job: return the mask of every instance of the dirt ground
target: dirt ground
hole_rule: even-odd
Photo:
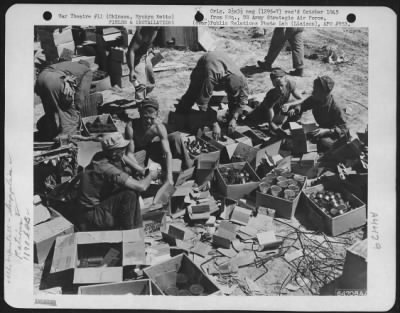
[[[335,82],[333,93],[337,103],[345,110],[345,118],[351,132],[364,131],[368,121],[368,29],[346,29],[336,28],[314,29],[306,28],[304,32],[305,50],[306,56],[326,50],[326,47],[333,47],[344,51],[348,62],[338,65],[327,64],[320,60],[305,59],[305,77],[296,77],[292,78],[303,96],[307,97],[311,93],[313,80],[319,75],[327,75],[333,78]],[[272,86],[268,72],[259,72],[256,67],[257,60],[262,60],[267,53],[272,33],[272,28],[265,29],[263,36],[253,36],[257,30],[250,28],[211,28],[210,31],[216,39],[218,49],[227,52],[247,76],[251,94],[266,93]],[[161,107],[162,115],[173,108],[178,99],[183,95],[189,84],[189,75],[197,60],[204,52],[196,52],[161,48],[165,61],[180,62],[188,66],[187,70],[175,72],[164,72],[156,73],[156,87],[151,95],[159,100]],[[268,273],[261,277],[257,282],[263,290],[263,294],[276,295],[281,293],[280,286],[289,272],[289,264],[281,258],[268,263]],[[348,244],[335,248],[334,253],[339,258],[343,259],[345,254],[345,248],[355,241],[364,237],[365,229],[359,229],[343,236]],[[273,66],[279,66],[288,71],[292,68],[291,52],[283,49]],[[263,273],[264,268],[246,267],[240,270],[240,275],[253,279]],[[44,113],[40,101],[36,96],[35,101],[35,122]],[[283,294],[292,295],[310,295],[311,291],[303,287],[296,291],[290,292],[286,290]],[[290,227],[275,221],[276,233],[287,233]],[[242,289],[236,288],[232,295],[245,295]],[[290,225],[298,225],[297,215]],[[317,294],[322,293],[318,289]]]
[[[351,132],[364,131],[368,121],[368,30],[364,28],[355,29],[329,28],[322,29],[306,28],[304,32],[305,56],[315,53],[319,54],[327,48],[332,47],[340,51],[344,51],[348,62],[336,65],[324,63],[320,60],[312,60],[305,58],[305,77],[292,77],[301,93],[306,97],[311,93],[313,80],[319,75],[327,75],[334,79],[335,83],[333,94],[337,102],[345,111],[345,117]],[[267,52],[272,34],[272,28],[264,29],[265,35],[260,37],[252,38],[257,30],[253,28],[210,28],[210,32],[214,35],[217,45],[217,50],[225,51],[242,69],[248,79],[250,94],[266,93],[272,86],[268,72],[259,73],[256,67],[256,62],[263,59]],[[151,94],[159,100],[162,114],[174,108],[174,104],[185,92],[189,84],[189,78],[191,71],[198,59],[204,52],[200,51],[195,52],[161,48],[165,61],[172,62],[180,62],[188,66],[187,70],[175,72],[170,71],[155,73],[156,79],[156,87]],[[291,52],[283,49],[273,66],[279,66],[288,71],[292,68]],[[35,123],[44,112],[39,99],[35,97]]]

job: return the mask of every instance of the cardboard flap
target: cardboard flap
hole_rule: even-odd
[[[140,166],[144,166],[145,165],[146,155],[146,150],[141,150],[136,152],[135,151],[134,156],[136,160]]]
[[[221,221],[221,222],[218,228],[217,233],[218,236],[226,238],[231,240],[235,238],[236,236],[236,230],[237,226],[227,221]]]
[[[73,225],[67,220],[61,216],[59,216],[48,221],[34,226],[34,241],[37,243],[43,241],[63,232],[71,228],[73,228]]]
[[[181,172],[182,161],[179,159],[172,159],[172,172],[176,172],[177,173]]]
[[[153,203],[167,204],[170,198],[175,191],[175,187],[170,184],[167,182],[166,181],[157,192],[153,200]]]
[[[145,249],[145,244],[143,239],[142,241],[130,242],[123,242],[123,266],[130,265],[142,265],[146,264]]]
[[[49,220],[51,217],[51,215],[49,211],[44,205],[40,204],[39,204],[34,207],[34,225],[36,225],[45,221]]]
[[[192,180],[190,180],[181,185],[177,187],[176,187],[175,191],[172,195],[172,197],[184,197],[190,194],[193,189],[194,181]]]
[[[303,130],[303,128],[299,123],[295,122],[289,122],[289,127],[291,131],[294,131]]]
[[[260,245],[265,247],[267,245],[275,243],[277,240],[275,234],[274,230],[260,233],[257,234],[257,239]]]
[[[119,282],[123,280],[123,267],[94,267],[92,268],[76,268],[74,272],[74,276],[73,283],[76,284],[91,284],[100,283],[115,282]]]
[[[139,228],[135,229],[122,231],[122,238],[123,242],[133,242],[144,241],[145,234],[144,233],[144,229],[143,228]]]
[[[235,206],[231,215],[230,221],[235,222],[242,225],[246,225],[248,223],[250,216],[252,212],[250,209],[244,208],[239,206]]]
[[[229,159],[231,159],[234,154],[235,151],[239,144],[240,143],[232,143],[234,144],[230,144],[225,146],[226,152],[228,156]]]
[[[89,244],[93,243],[112,242],[121,242],[122,240],[122,232],[120,231],[95,231],[93,232],[81,232],[77,233],[77,244]]]
[[[51,266],[50,273],[53,273],[75,268],[76,263],[77,251],[77,241],[76,234],[67,234],[69,235],[60,236],[56,238],[55,248],[52,262]]]
[[[193,214],[199,214],[203,213],[210,212],[210,205],[208,204],[203,204],[199,205],[195,205],[191,206],[191,210]]]
[[[181,227],[177,225],[173,225],[172,224],[168,225],[168,235],[172,236],[174,238],[178,239],[183,240],[185,236],[185,228]]]
[[[177,187],[181,185],[191,178],[193,177],[193,173],[195,169],[196,168],[192,167],[188,169],[187,169],[179,174],[179,175],[176,181],[175,186]]]
[[[277,164],[276,168],[283,169],[288,169],[290,172],[291,168],[291,157],[290,155],[284,158]]]
[[[305,124],[301,125],[303,126],[304,133],[307,133],[305,134],[312,132],[317,129],[318,129],[318,125],[314,123],[308,123],[310,124]]]

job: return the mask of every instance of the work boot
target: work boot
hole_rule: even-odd
[[[292,76],[297,76],[302,77],[304,73],[303,72],[303,68],[299,68],[297,69],[293,70],[295,71],[291,71],[288,73]]]
[[[258,66],[262,69],[266,71],[270,71],[268,72],[272,71],[272,67],[271,64],[268,63],[264,61],[257,61]]]

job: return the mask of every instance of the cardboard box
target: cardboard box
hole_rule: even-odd
[[[181,172],[180,173],[177,178],[175,182],[175,187],[181,186],[182,185],[189,180],[191,180],[193,177],[193,175],[195,168],[193,167],[190,168],[185,170]]]
[[[177,285],[177,274],[180,273],[185,274],[188,279],[187,285],[189,286],[193,284],[200,284],[204,289],[203,296],[221,294],[218,286],[213,283],[203,271],[184,254],[180,254],[164,262],[144,269],[145,274],[151,279],[164,295],[167,294],[167,289]]]
[[[197,166],[195,172],[195,180],[196,184],[200,186],[207,182],[212,181],[213,177],[214,179],[214,174],[215,170],[219,163],[220,153],[218,150],[218,154],[202,154],[198,156],[197,161]]]
[[[294,200],[289,200],[284,198],[272,196],[271,194],[264,194],[258,191],[256,193],[256,205],[274,209],[276,216],[288,219],[292,219],[295,214],[301,194],[301,190],[305,187],[306,181],[305,179],[303,185],[298,194]]]
[[[227,221],[221,221],[216,233],[213,236],[213,244],[224,248],[229,249],[232,241],[235,239],[236,235],[237,226]]]
[[[188,207],[188,212],[189,218],[191,221],[208,220],[210,217],[210,204],[209,204],[205,203],[207,204],[192,205]]]
[[[50,273],[57,273],[65,271],[72,271],[72,283],[77,285],[117,282],[121,282],[123,278],[124,267],[134,265],[145,265],[145,254],[144,233],[143,228],[130,230],[117,231],[82,232],[60,236],[56,240],[54,254],[51,266]],[[108,266],[104,266],[104,261],[111,252],[116,256],[115,262],[110,262]],[[99,266],[90,267],[90,259],[95,261]]]
[[[104,77],[104,78],[92,81],[91,86],[90,92],[92,93],[95,92],[99,92],[111,89],[112,85],[111,84],[111,80],[109,75],[108,75]]]
[[[72,41],[73,41],[72,27],[70,26],[69,26],[62,28],[63,29],[58,28],[53,31],[54,44],[57,46],[61,44],[68,43]]]
[[[103,114],[101,115],[97,115],[85,117],[82,118],[82,129],[85,134],[90,136],[91,135],[105,133],[117,132],[118,131],[117,127],[110,114]],[[89,123],[93,124],[97,118],[98,119],[99,119],[101,123],[101,127],[100,125],[97,130],[90,129],[87,127],[87,123]]]
[[[46,208],[41,204],[34,207],[34,258],[35,263],[42,264],[46,259],[48,255],[51,248],[56,240],[57,237],[63,235],[70,234],[74,232],[74,225],[72,224],[60,214],[56,211],[51,208]],[[37,211],[40,211],[39,215]]]
[[[207,141],[201,138],[192,136],[188,136],[185,140],[185,145],[187,140],[192,140],[190,141],[196,140],[202,144],[203,145],[207,146],[209,152],[200,152],[199,154],[195,154],[191,153],[188,149],[188,152],[191,158],[195,160],[202,158],[204,159],[218,161],[220,157],[221,149],[214,146],[211,142],[207,142]]]
[[[72,62],[86,61],[87,62],[92,66],[94,63],[95,65],[95,56],[75,56],[72,58]]]
[[[341,287],[345,289],[367,289],[367,257],[368,243],[367,239],[363,239],[365,240],[355,242],[354,244],[347,249],[346,254],[345,260],[343,268],[343,274],[341,278]]]
[[[232,199],[237,200],[247,195],[257,188],[259,184],[260,179],[255,172],[251,166],[246,162],[237,162],[239,163],[234,163],[221,165],[220,164],[216,171],[217,186],[222,195]],[[246,171],[250,174],[250,177],[253,181],[244,184],[228,185],[223,178],[219,170],[219,169],[223,167],[228,168],[233,168]]]
[[[306,208],[310,219],[319,229],[329,235],[336,236],[355,228],[359,227],[365,224],[367,219],[366,214],[366,205],[358,198],[353,194],[348,191],[340,184],[333,181],[327,180],[320,184],[315,186],[304,188],[303,192],[305,199]],[[330,216],[321,211],[317,203],[316,203],[308,197],[311,193],[324,191],[326,189],[342,193],[344,200],[350,202],[351,207],[355,208],[346,213],[333,217]]]
[[[316,145],[311,143],[307,138],[308,134],[318,128],[316,124],[305,124],[301,125],[295,122],[290,122],[289,125],[291,132],[293,142],[293,146],[292,150],[293,154],[300,154],[309,152],[316,151],[317,149]]]
[[[250,217],[252,213],[252,210],[238,206],[234,206],[236,207],[234,208],[230,218],[230,221],[236,223],[236,224],[245,225],[249,222]]]
[[[56,46],[59,58],[63,57],[65,59],[72,59],[72,57],[75,53],[75,45],[74,41],[70,41],[70,42],[63,43]],[[68,50],[66,51],[63,50]],[[67,56],[69,57],[66,57]]]
[[[316,152],[311,152],[303,154],[301,157],[292,157],[291,162],[291,170],[293,173],[305,176],[310,179],[313,178],[317,177],[319,173],[319,164],[318,162],[319,158],[319,154]]]
[[[362,144],[357,136],[356,138],[352,138],[347,142],[344,137],[338,141],[334,144],[333,148],[325,153],[323,157],[324,160],[332,160],[338,162],[343,162],[346,160],[359,158],[361,151]]]
[[[149,279],[144,279],[142,280],[126,281],[117,283],[101,284],[90,286],[80,286],[78,289],[78,294],[81,295],[162,295],[162,293],[158,287]]]

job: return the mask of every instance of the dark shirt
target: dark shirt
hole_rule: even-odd
[[[218,91],[225,90],[228,96],[228,99],[230,103],[230,108],[241,104],[247,100],[248,90],[246,79],[238,67],[225,53],[217,51],[207,53],[200,58],[192,74],[191,79],[202,80],[202,86],[197,101],[199,105],[207,105],[212,95],[214,90]]]
[[[139,47],[135,52],[134,66],[137,66],[142,58],[152,46],[153,42],[154,41],[150,40],[155,35],[156,35],[160,28],[160,27],[145,26],[137,29],[132,40],[135,40],[139,46]]]
[[[289,99],[292,92],[295,90],[296,86],[295,82],[289,80],[288,79],[286,83],[283,87],[281,91],[281,89],[276,87],[268,91],[261,105],[261,106],[265,106],[266,110],[272,108],[275,114],[276,114],[280,113],[283,105],[288,102]]]
[[[327,99],[325,103],[321,103],[317,101],[312,96],[306,99],[301,105],[301,112],[304,112],[308,110],[312,110],[313,115],[319,127],[324,128],[333,129],[337,135],[341,136],[347,133],[348,129],[347,128],[346,123],[343,118],[343,114],[341,109],[337,105],[332,95],[330,95]]]
[[[115,193],[115,191],[124,186],[125,182],[130,177],[127,173],[123,171],[123,166],[122,161],[116,162],[112,162],[105,156],[104,152],[97,152],[94,156],[90,164],[86,168],[82,174],[78,197],[78,201],[81,206],[88,208],[94,207],[100,204],[100,202],[106,199]]]
[[[206,126],[210,128],[212,128],[213,124],[217,122],[217,112],[214,110],[208,107],[207,111],[200,111],[192,110],[191,109],[190,114],[187,115],[186,128],[189,133],[196,134],[197,130]]]

